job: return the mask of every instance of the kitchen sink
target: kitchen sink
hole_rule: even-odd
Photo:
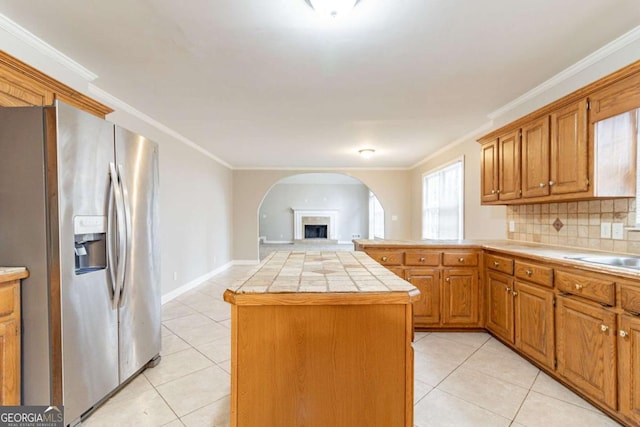
[[[596,255],[592,255],[588,256],[568,256],[564,258],[569,259],[576,260],[590,263],[594,263],[618,267],[623,267],[636,269],[640,270],[640,257],[624,256]]]

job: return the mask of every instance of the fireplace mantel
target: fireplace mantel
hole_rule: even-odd
[[[294,240],[304,240],[304,233],[303,218],[310,217],[318,217],[327,218],[328,240],[338,240],[337,233],[337,216],[339,211],[335,209],[301,209],[291,208],[294,215]],[[318,222],[314,222],[314,224],[319,224]]]

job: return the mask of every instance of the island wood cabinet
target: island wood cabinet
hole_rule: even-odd
[[[5,273],[0,267],[0,406],[13,406],[21,404],[21,374],[20,329],[20,279],[27,276],[26,270]]]

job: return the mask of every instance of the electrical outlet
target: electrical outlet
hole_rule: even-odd
[[[612,230],[611,223],[606,222],[602,222],[601,225],[601,238],[606,238],[610,239]]]
[[[352,234],[352,238],[356,238],[358,239],[362,236],[359,234]]]
[[[391,217],[391,221],[396,221],[398,220],[398,216],[396,215],[392,215]]]
[[[509,221],[509,232],[515,232],[515,221]]]
[[[178,277],[178,273],[177,272],[173,272],[173,280],[176,281],[177,281]]]
[[[612,226],[612,238],[615,239],[620,240],[624,238],[624,227],[623,223],[613,223]]]

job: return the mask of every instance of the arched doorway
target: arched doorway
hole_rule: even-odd
[[[358,179],[340,173],[305,173],[290,176],[282,179],[272,186],[265,195],[258,209],[259,227],[260,259],[275,250],[353,250],[352,240],[358,238],[384,238],[384,209],[374,193]]]

